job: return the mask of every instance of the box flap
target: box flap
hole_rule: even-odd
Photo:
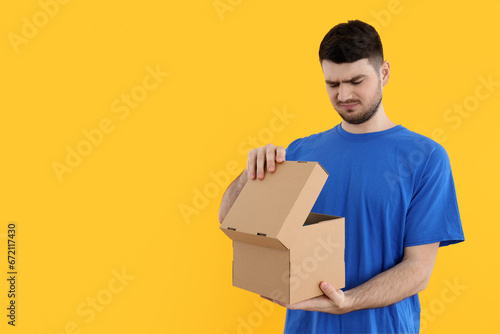
[[[274,173],[266,173],[263,180],[249,180],[245,185],[222,223],[221,227],[230,238],[242,237],[242,234],[228,233],[228,231],[242,232],[249,235],[270,238],[276,238],[289,249],[286,240],[301,232],[299,228],[303,225],[321,190],[328,176],[327,172],[316,162],[286,161],[278,165]]]
[[[288,250],[279,240],[275,238],[267,237],[260,235],[255,235],[236,231],[230,228],[231,229],[221,228],[233,241],[238,241],[268,248],[273,248],[279,250]]]

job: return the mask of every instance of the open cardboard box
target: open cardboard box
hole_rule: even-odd
[[[248,180],[220,227],[233,241],[233,285],[275,300],[291,304],[324,294],[319,287],[320,281],[329,281],[336,289],[345,287],[344,240],[344,218],[310,212],[328,176],[326,172],[318,162],[288,161],[278,164],[274,173],[266,173],[263,180]]]

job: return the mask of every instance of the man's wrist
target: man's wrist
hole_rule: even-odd
[[[352,312],[357,310],[355,306],[355,298],[352,292],[353,291],[347,290],[345,291],[344,292],[344,301],[342,306],[342,310],[346,313]]]

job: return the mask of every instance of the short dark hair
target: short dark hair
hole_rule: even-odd
[[[367,57],[374,68],[378,70],[384,59],[382,45],[379,34],[371,25],[358,20],[351,20],[346,23],[342,23],[335,26],[327,33],[320,44],[319,55],[320,62],[326,59],[338,64],[343,63],[351,63]]]

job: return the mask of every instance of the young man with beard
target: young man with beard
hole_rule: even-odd
[[[327,282],[321,282],[320,287],[324,295],[291,305],[279,304],[288,308],[284,333],[419,333],[420,317],[419,292],[424,290],[430,278],[439,246],[454,244],[464,240],[450,165],[446,151],[437,143],[392,122],[386,114],[382,102],[382,92],[390,77],[390,65],[384,59],[380,37],[372,26],[357,20],[340,24],[331,29],[321,42],[319,54],[329,97],[333,106],[344,121],[327,131],[296,140],[285,149],[271,144],[249,151],[247,169],[228,187],[222,201],[219,216],[222,221],[246,182],[264,178],[264,171],[274,172],[284,160],[317,161],[331,174],[313,208],[315,212],[345,217],[345,250],[346,284],[345,289],[337,289]]]

